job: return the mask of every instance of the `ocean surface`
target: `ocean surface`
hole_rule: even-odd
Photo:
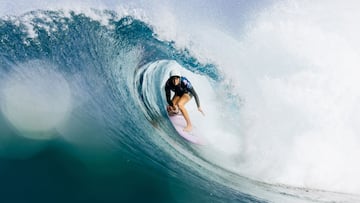
[[[360,126],[360,85],[358,80],[360,60],[360,29],[356,26],[360,19],[360,4],[355,1],[272,1],[268,0],[246,1],[136,1],[91,1],[73,2],[69,0],[49,1],[15,1],[1,0],[0,12],[0,202],[110,202],[143,202],[166,203],[211,202],[215,203],[246,202],[360,202]],[[164,84],[176,62],[181,65],[181,73],[190,80],[198,94],[205,116],[198,112],[194,99],[186,105],[197,135],[206,139],[206,146],[191,144],[179,136],[167,117]]]

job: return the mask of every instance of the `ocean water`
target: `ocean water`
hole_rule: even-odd
[[[3,0],[0,9],[0,202],[248,202],[360,202],[360,185],[358,172],[360,168],[359,111],[358,104],[360,97],[358,78],[360,31],[356,24],[360,19],[360,4],[355,1],[258,1],[151,1],[89,1],[75,2],[64,0],[56,2]],[[192,144],[178,136],[166,115],[164,85],[175,62],[182,66],[181,73],[190,80],[198,93],[205,116],[198,112],[194,100],[186,104],[197,133],[207,140],[205,147]]]

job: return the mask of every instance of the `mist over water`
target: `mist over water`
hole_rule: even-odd
[[[35,18],[45,19],[49,16],[39,14],[20,16],[27,12],[39,9],[61,11],[60,16],[68,17],[80,13],[110,30],[123,34],[112,22],[129,15],[149,26],[155,32],[148,35],[143,28],[144,37],[115,42],[108,52],[103,53],[104,48],[97,49],[98,42],[111,43],[107,34],[100,35],[94,49],[89,49],[90,53],[104,60],[99,63],[101,67],[110,66],[106,73],[102,73],[103,68],[96,71],[83,71],[87,74],[84,80],[80,74],[70,78],[56,65],[47,62],[33,61],[14,66],[14,72],[0,72],[1,110],[10,125],[21,132],[30,132],[28,137],[38,139],[35,132],[42,131],[41,139],[52,139],[55,134],[52,129],[71,143],[82,143],[86,136],[76,134],[92,132],[92,128],[76,129],[83,116],[90,120],[100,118],[106,118],[92,127],[99,133],[92,142],[114,142],[112,146],[118,141],[131,150],[145,152],[150,157],[158,157],[154,147],[182,164],[190,171],[195,171],[209,179],[258,197],[273,199],[253,188],[246,188],[248,183],[232,183],[232,173],[264,183],[276,186],[307,188],[338,192],[360,194],[359,172],[360,168],[359,112],[360,86],[358,80],[360,60],[359,38],[360,30],[356,25],[360,18],[360,4],[355,1],[266,1],[229,1],[226,5],[219,1],[176,2],[112,1],[86,1],[79,3],[64,0],[51,3],[41,1],[6,3],[0,6],[0,15],[23,23],[29,38],[38,38],[37,26],[43,26],[50,36],[54,31],[51,26],[31,21]],[[207,147],[190,146],[182,140],[169,136],[169,123],[160,119],[164,110],[160,106],[165,103],[162,86],[167,77],[169,68],[167,60],[175,60],[185,67],[181,71],[192,83],[198,92],[205,117],[198,112],[194,101],[190,101],[188,108],[194,124],[207,140]],[[90,81],[105,81],[94,94],[89,89],[97,86]],[[116,50],[121,43],[129,45],[127,50]],[[211,178],[203,168],[220,175]],[[167,161],[164,156],[153,161],[162,164]],[[137,40],[144,43],[134,48],[130,44]],[[80,67],[86,70],[96,66],[89,63]],[[25,66],[34,66],[38,68],[18,71]],[[38,112],[32,106],[44,106]],[[52,119],[48,119],[48,114],[56,114]],[[105,8],[117,13],[103,12]],[[133,115],[128,120],[122,115]],[[33,124],[34,119],[42,122]],[[130,139],[128,135],[138,135]],[[150,46],[154,52],[148,52]],[[135,126],[130,129],[123,126]],[[134,146],[143,146],[139,150]],[[141,120],[147,121],[136,125]],[[222,170],[230,173],[216,172]]]
[[[354,27],[354,21],[360,17],[352,11],[359,10],[359,4],[345,5],[338,2],[321,2],[316,3],[308,1],[297,2],[291,1],[284,3],[279,3],[261,13],[255,20],[251,22],[239,38],[237,45],[237,57],[232,61],[233,65],[224,67],[224,71],[234,83],[234,89],[247,100],[241,110],[242,118],[241,122],[248,123],[241,135],[245,148],[240,155],[244,161],[238,164],[238,171],[269,182],[276,182],[305,187],[312,187],[344,192],[359,193],[359,184],[353,180],[358,179],[358,171],[360,164],[356,157],[359,155],[359,129],[356,123],[359,119],[358,113],[359,89],[357,77],[359,61],[359,41],[353,33],[359,33],[359,29]]]

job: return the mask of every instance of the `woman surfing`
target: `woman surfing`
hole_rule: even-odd
[[[190,120],[189,115],[185,107],[186,103],[194,97],[197,105],[198,110],[204,115],[204,113],[201,108],[199,99],[197,94],[195,90],[189,80],[185,77],[181,76],[180,71],[175,69],[170,72],[170,76],[165,85],[165,90],[167,102],[168,103],[167,110],[170,116],[179,113],[179,109],[182,114],[186,122],[186,126],[183,130],[189,133],[192,129],[192,124]],[[171,100],[171,90],[175,93]]]

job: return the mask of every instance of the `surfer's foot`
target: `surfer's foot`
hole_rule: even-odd
[[[185,132],[190,132],[192,130],[192,126],[191,125],[189,125],[187,126],[183,129]]]

